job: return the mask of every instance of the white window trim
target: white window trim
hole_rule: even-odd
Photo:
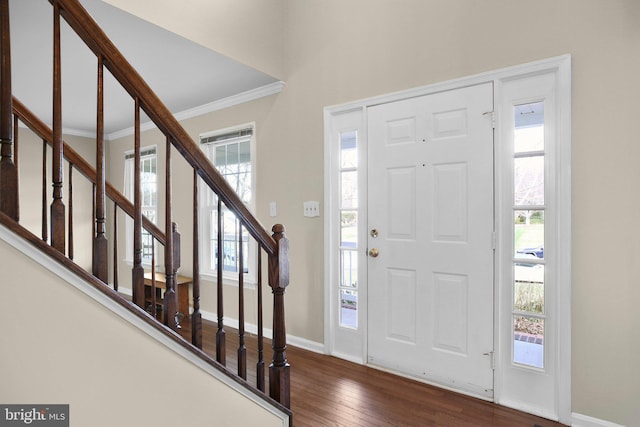
[[[125,234],[126,248],[124,262],[133,267],[133,220],[134,219],[125,214]],[[134,150],[127,150],[124,154],[124,164],[125,172],[124,183],[125,187],[124,195],[129,199],[132,204],[134,203],[133,191],[134,183],[133,178],[134,180],[133,171],[131,175],[132,182],[128,183],[126,178],[127,174],[127,157],[134,155]],[[141,147],[141,158],[149,154],[144,154],[144,153],[153,151],[153,153],[156,157],[156,176],[158,177],[159,164],[158,161],[158,149],[157,145],[151,145],[149,146]],[[148,268],[152,268],[152,263],[143,257],[142,262],[143,267]],[[159,208],[156,204],[156,219],[158,218]],[[160,268],[161,263],[156,262],[156,268]],[[155,239],[153,239],[154,245],[158,244]],[[156,256],[158,254],[156,245]],[[156,186],[158,183],[157,178],[156,179]],[[156,190],[159,196],[158,188]]]
[[[205,195],[205,191],[209,188],[199,179],[199,207],[200,263],[201,268],[200,275],[204,278],[213,281],[217,280],[217,271],[207,262],[210,258],[209,239],[211,227],[206,210]],[[252,193],[251,202],[246,206],[251,213],[255,213],[256,187],[256,128],[255,121],[243,124],[229,127],[217,130],[206,132],[199,135],[199,142],[204,138],[233,132],[251,128],[252,132],[250,139],[251,171],[251,179]],[[248,251],[248,256],[246,260],[248,271],[244,276],[243,285],[251,289],[257,285],[257,244],[254,238],[249,234]],[[223,283],[237,286],[239,282],[237,272],[223,272]]]
[[[325,352],[340,358],[361,364],[366,362],[367,310],[367,267],[366,244],[362,244],[362,238],[367,232],[366,210],[367,202],[367,193],[359,190],[366,188],[367,155],[366,109],[362,106],[332,112],[325,110],[325,197],[324,201],[325,211],[324,219],[325,241],[324,255],[325,259]],[[358,137],[357,147],[358,153],[358,250],[358,325],[357,329],[340,326],[340,305],[333,305],[328,302],[340,300],[339,292],[340,272],[340,226],[341,222],[340,213],[340,155],[340,133],[356,130]]]
[[[556,378],[557,414],[560,423],[571,424],[571,416],[571,59],[570,54],[426,86],[324,108],[325,136],[325,252],[325,352],[359,363],[365,363],[366,357],[339,354],[334,351],[334,329],[332,323],[335,308],[331,307],[332,293],[339,265],[335,263],[340,223],[335,214],[337,210],[334,193],[337,186],[336,140],[334,133],[336,119],[347,113],[359,110],[365,112],[361,122],[366,123],[366,108],[370,106],[492,81],[499,97],[499,83],[529,75],[552,72],[557,76],[557,107],[560,126],[557,131],[558,137],[562,142],[554,156],[556,195],[556,234],[557,252],[556,256],[557,304],[561,309],[557,311],[557,367]],[[503,288],[496,277],[496,318],[501,319],[500,302],[506,297],[500,292]],[[366,327],[362,327],[360,340],[362,344],[361,353],[366,356],[367,338]],[[497,338],[494,351],[499,358],[503,348]],[[495,379],[495,400],[501,393],[499,381]],[[360,218],[364,228],[361,237],[366,235],[366,213]],[[359,309],[366,310],[366,299],[362,298]],[[366,283],[361,283],[360,292],[366,293]],[[496,365],[496,376],[501,375],[499,361]],[[366,185],[359,193],[362,197],[367,194]],[[362,175],[366,174],[366,165],[362,164]],[[499,104],[501,99],[495,99],[495,109]],[[495,323],[497,330],[501,324],[501,320]],[[362,144],[361,148],[366,151],[366,144]],[[499,117],[494,116],[499,127]],[[498,230],[504,224],[497,223]],[[502,244],[498,235],[498,247]],[[497,218],[498,223],[506,220]],[[507,224],[512,225],[512,217]],[[362,206],[366,209],[366,201]],[[496,330],[496,338],[500,332]]]
[[[566,424],[571,424],[571,151],[571,64],[569,56],[563,56],[544,67],[526,66],[514,67],[514,74],[496,80],[496,109],[498,113],[498,124],[496,131],[497,160],[496,165],[496,191],[497,199],[496,214],[498,241],[496,252],[496,268],[497,288],[496,315],[498,319],[496,326],[496,402],[548,418],[555,418]],[[512,267],[513,251],[513,151],[507,150],[512,142],[510,127],[513,105],[543,100],[548,101],[551,107],[548,112],[545,105],[545,306],[553,317],[551,324],[545,324],[545,338],[555,350],[555,358],[551,367],[545,359],[545,368],[540,370],[541,374],[550,368],[556,380],[555,399],[556,412],[552,413],[542,412],[524,400],[514,400],[514,395],[506,392],[508,382],[513,380],[510,375],[536,371],[536,368],[518,367],[511,363],[513,338],[510,334],[511,324],[513,273]],[[522,92],[521,98],[509,99],[504,90],[506,84],[515,83],[530,88]],[[542,87],[530,80],[543,75],[554,81],[554,88]]]

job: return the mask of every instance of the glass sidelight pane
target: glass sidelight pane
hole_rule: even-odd
[[[358,206],[357,179],[357,171],[343,171],[341,174],[341,194],[342,192],[341,207],[344,209],[356,209]]]
[[[544,195],[544,156],[538,155],[539,156],[523,157],[514,159],[514,205],[544,205],[545,200]]]
[[[514,345],[513,362],[516,363],[540,368],[544,368],[544,319],[522,316],[514,316]]]
[[[340,132],[340,216],[341,225],[340,246],[340,280],[338,289],[339,295],[339,326],[347,328],[358,329],[358,308],[357,303],[358,289],[358,181],[357,131]]]
[[[348,132],[344,132],[340,134],[340,157],[341,169],[357,168],[358,164],[357,153],[357,131],[350,131]]]
[[[544,276],[545,266],[540,264],[516,263],[514,267],[514,310],[521,312],[526,312],[538,314],[544,314],[544,309],[545,295]]]
[[[353,210],[346,211],[341,211],[341,247],[355,249],[357,246],[357,211]]]
[[[347,288],[357,288],[358,284],[358,254],[357,250],[341,250],[341,281],[340,286]]]
[[[356,329],[358,325],[357,318],[357,303],[358,295],[357,291],[341,289],[340,294],[340,326],[352,328]]]
[[[536,259],[540,260],[544,259],[544,210],[516,210],[514,213],[514,239],[515,257],[519,259]]]
[[[514,135],[514,143],[515,153],[518,153],[544,150],[544,102],[538,102],[515,106],[514,111],[515,126]]]

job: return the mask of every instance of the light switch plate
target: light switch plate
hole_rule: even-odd
[[[320,216],[320,203],[317,201],[308,201],[304,202],[304,216],[307,217],[316,217]]]

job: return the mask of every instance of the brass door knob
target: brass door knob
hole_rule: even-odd
[[[378,257],[379,253],[379,250],[377,248],[373,248],[369,250],[368,255],[371,257]]]

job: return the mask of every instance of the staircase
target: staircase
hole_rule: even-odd
[[[242,247],[243,229],[255,240],[257,249],[257,345],[256,384],[247,384],[247,350],[245,343],[243,255],[239,250],[238,299],[238,359],[236,376],[243,387],[250,388],[271,404],[290,415],[290,367],[286,357],[286,341],[284,296],[289,280],[288,240],[283,225],[275,224],[270,233],[265,230],[170,112],[123,56],[77,0],[51,0],[53,23],[53,120],[51,129],[17,99],[12,96],[11,75],[9,0],[0,1],[0,223],[56,262],[86,279],[87,286],[92,286],[130,312],[206,362],[211,362],[202,351],[202,314],[200,310],[198,187],[206,184],[217,196],[218,221],[217,248],[223,248],[222,206],[234,213],[240,226],[238,247]],[[97,104],[96,159],[95,168],[63,140],[62,127],[61,51],[60,32],[61,19],[65,21],[96,56]],[[107,69],[130,96],[134,105],[134,198],[133,203],[106,181],[104,125],[104,73]],[[166,138],[165,224],[160,229],[142,214],[141,179],[140,115],[143,111]],[[181,247],[178,226],[172,219],[172,153],[177,152],[193,171],[193,213],[192,248]],[[41,164],[43,169],[41,236],[36,236],[20,223],[18,171],[26,162]],[[142,235],[144,228],[163,249],[165,285],[161,320],[157,320],[155,314],[156,301],[155,256],[151,273],[153,303],[145,302],[145,271],[142,261]],[[133,266],[131,270],[132,295],[129,299],[118,292],[117,218],[119,210],[133,219]],[[190,320],[191,340],[186,342],[177,332],[181,329],[177,295],[177,279],[181,261],[181,251],[193,250],[193,285]],[[74,233],[73,183],[78,175],[93,187],[93,220],[91,241],[81,241]],[[217,326],[215,368],[226,371],[226,331],[224,325],[223,249],[216,253],[218,273],[216,287]],[[268,373],[268,397],[263,344],[262,270],[267,273],[273,296],[273,354]],[[26,127],[42,141],[42,159],[20,157],[20,135]],[[73,261],[76,248],[91,248],[92,268],[88,273]],[[109,216],[113,224],[107,224],[107,199],[112,202],[114,214]],[[262,265],[262,255],[267,257],[266,266]],[[62,178],[66,166],[68,181]],[[48,167],[51,180],[45,177]],[[113,252],[108,251],[111,238]],[[108,285],[110,272],[113,282]]]

